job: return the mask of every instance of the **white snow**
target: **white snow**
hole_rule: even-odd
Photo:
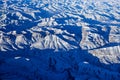
[[[20,78],[20,80],[29,80],[27,79],[36,80],[76,80],[118,80],[120,76],[120,30],[120,0],[4,0],[0,2],[0,79],[7,80],[8,78],[11,80],[15,80]]]

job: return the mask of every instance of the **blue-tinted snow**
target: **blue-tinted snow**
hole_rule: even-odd
[[[120,0],[98,0],[100,1],[94,0],[1,0],[0,3],[0,80],[119,80],[120,76],[120,19]]]

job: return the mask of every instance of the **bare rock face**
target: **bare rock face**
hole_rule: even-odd
[[[100,26],[88,26],[90,25],[86,26],[86,25],[82,27],[82,39],[80,43],[81,48],[87,50],[97,48],[103,46],[108,43],[108,40],[105,38],[108,36],[104,36],[105,33],[105,35],[109,33],[105,32],[104,32]]]
[[[101,49],[92,50],[88,51],[91,53],[95,56],[99,57],[100,61],[103,63],[109,64],[110,63],[119,63],[119,59],[120,55],[119,52],[120,54],[120,49],[119,51],[120,46],[113,46],[113,47],[99,48]]]
[[[120,27],[115,26],[111,26],[111,29],[109,35],[109,42],[112,43],[118,43],[119,45],[120,41]]]

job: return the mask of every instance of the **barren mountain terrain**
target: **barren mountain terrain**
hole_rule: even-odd
[[[0,0],[0,80],[119,80],[120,76],[120,0]]]

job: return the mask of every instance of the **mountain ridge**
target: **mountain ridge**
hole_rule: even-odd
[[[1,69],[0,75],[0,79],[15,80],[25,80],[29,79],[34,80],[74,80],[84,80],[88,79],[93,80],[119,80],[120,74],[120,69],[119,71],[120,63],[120,22],[120,9],[119,0],[105,0],[107,1],[101,0],[98,1],[94,0],[60,0],[62,1],[56,0],[16,0],[5,0],[0,2],[0,71]],[[100,73],[105,73],[103,74]]]

